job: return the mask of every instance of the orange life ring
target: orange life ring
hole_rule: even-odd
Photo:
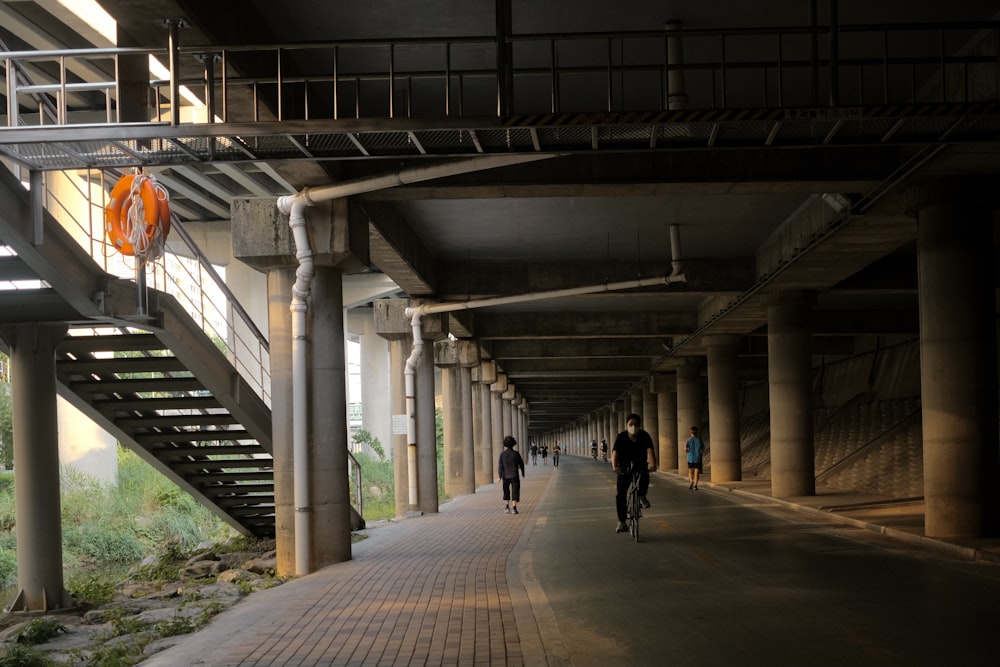
[[[124,255],[144,255],[153,244],[158,232],[164,241],[169,232],[170,220],[168,197],[166,191],[149,176],[129,174],[120,178],[112,190],[110,199],[105,209],[105,228],[108,239],[112,246]],[[140,226],[142,230],[136,230],[130,211],[137,201],[141,201],[142,207]]]

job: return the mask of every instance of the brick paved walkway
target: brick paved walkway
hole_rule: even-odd
[[[376,527],[368,531],[370,538],[354,546],[354,558],[270,590],[257,593],[214,620],[207,629],[141,663],[146,667],[177,667],[181,665],[211,665],[215,667],[309,667],[325,665],[549,665],[541,636],[558,636],[558,631],[546,631],[545,603],[539,588],[525,575],[524,548],[534,523],[533,507],[538,504],[551,478],[552,466],[528,467],[519,515],[504,515],[499,484],[442,505],[440,513]],[[536,615],[527,595],[533,590],[532,602],[542,612]]]

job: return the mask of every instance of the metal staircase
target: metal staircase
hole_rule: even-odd
[[[271,452],[269,412],[254,394],[239,396],[214,392],[201,377],[188,364],[158,334],[129,331],[115,334],[68,335],[58,347],[56,367],[63,396],[220,517],[242,533],[263,536],[274,536],[274,485]]]

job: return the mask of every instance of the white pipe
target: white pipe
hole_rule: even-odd
[[[311,512],[308,467],[308,420],[307,325],[307,303],[315,270],[313,260],[313,254],[303,211],[308,202],[299,199],[291,202],[279,200],[279,209],[290,214],[289,224],[294,238],[298,263],[291,301],[292,375],[293,481],[295,514],[294,520],[295,568],[297,576],[311,573],[311,528],[309,519]]]
[[[677,282],[686,282],[686,277],[678,272],[675,266],[675,272],[668,276],[659,276],[652,278],[641,278],[633,280],[525,294],[449,303],[424,304],[405,309],[406,314],[412,316],[446,312],[542,300],[552,298],[583,295],[622,290],[655,285],[666,285]]]
[[[309,517],[311,512],[308,467],[308,365],[307,329],[308,301],[315,272],[312,249],[303,209],[316,203],[410,183],[555,157],[554,153],[510,156],[484,156],[401,170],[389,175],[303,189],[295,194],[279,197],[277,203],[278,210],[287,215],[295,244],[298,266],[291,299],[293,460],[293,476],[295,513],[294,526],[295,569],[298,576],[311,572],[310,548],[312,541]],[[409,467],[411,505],[416,504],[416,448],[414,435],[409,438]],[[407,404],[409,415],[408,432],[415,434],[414,384],[412,376],[407,376]],[[415,326],[415,348],[407,362],[407,372],[414,368],[422,347],[418,317]]]
[[[421,332],[421,316],[418,312],[411,316],[411,325],[413,341],[413,347],[409,356],[406,361],[404,373],[405,387],[405,398],[407,414],[407,454],[408,476],[408,500],[410,507],[415,508],[419,502],[418,489],[417,455],[416,432],[416,403],[415,378],[417,364],[421,356],[424,345]]]
[[[676,224],[670,224],[669,229],[672,261],[671,262],[672,270],[671,277],[682,275],[681,272],[682,268],[680,230],[680,225]]]

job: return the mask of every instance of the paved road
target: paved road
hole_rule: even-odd
[[[576,667],[615,664],[689,666],[911,666],[1000,665],[1000,565],[963,561],[839,523],[817,523],[805,514],[703,488],[695,493],[676,475],[654,475],[650,496],[653,506],[642,519],[639,545],[626,534],[614,534],[613,477],[605,465],[568,456],[542,501],[528,545],[532,553],[533,572],[558,623],[563,644]]]
[[[498,484],[442,505],[440,513],[371,528],[369,539],[356,546],[353,559],[254,595],[215,619],[207,628],[142,663],[146,667],[307,667],[345,665],[595,666],[750,667],[982,666],[1000,664],[1000,564],[958,560],[952,555],[784,507],[762,497],[705,488],[694,493],[674,474],[654,475],[640,543],[614,531],[613,478],[607,464],[564,455],[559,466],[528,466],[520,515],[504,515]]]

